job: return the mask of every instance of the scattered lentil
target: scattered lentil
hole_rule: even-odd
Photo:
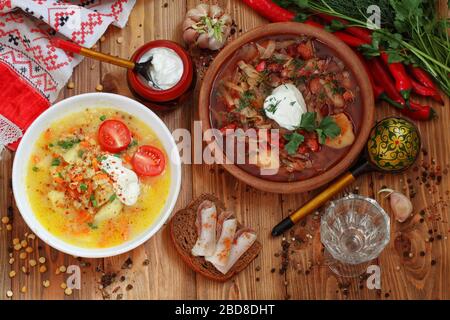
[[[69,287],[67,287],[64,291],[65,294],[69,296],[72,294],[72,289]]]

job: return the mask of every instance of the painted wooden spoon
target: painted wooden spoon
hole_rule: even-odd
[[[106,54],[93,50],[83,47],[75,43],[71,42],[58,38],[52,38],[51,43],[56,47],[68,52],[71,52],[77,54],[97,60],[116,65],[122,67],[130,69],[144,77],[144,79],[151,83],[152,86],[157,89],[162,90],[155,82],[152,78],[150,72],[150,68],[152,65],[152,55],[148,60],[144,62],[140,62],[136,63],[132,61]]]

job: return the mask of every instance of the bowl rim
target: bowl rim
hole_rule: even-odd
[[[289,182],[270,181],[251,174],[228,161],[222,165],[228,172],[238,179],[259,190],[276,193],[297,193],[309,191],[320,187],[329,182],[347,170],[358,157],[365,146],[374,121],[375,112],[373,91],[365,68],[353,50],[335,36],[319,28],[296,22],[281,22],[259,26],[247,32],[227,45],[215,58],[205,74],[199,94],[199,116],[202,123],[203,132],[212,128],[210,117],[210,94],[215,79],[223,64],[240,48],[245,44],[265,37],[281,35],[304,35],[313,37],[322,42],[335,52],[337,56],[353,74],[360,89],[361,99],[361,107],[363,111],[360,131],[349,151],[341,160],[332,167],[320,174],[306,180]],[[217,150],[222,149],[213,140],[208,146]]]
[[[181,187],[181,161],[176,144],[170,131],[161,119],[152,111],[137,101],[125,96],[108,93],[87,93],[74,96],[61,100],[43,112],[31,125],[24,134],[15,154],[12,172],[12,184],[15,201],[18,209],[25,222],[32,232],[48,245],[64,253],[78,257],[91,258],[102,258],[115,256],[134,249],[148,240],[162,228],[171,215],[177,201]],[[165,205],[150,226],[135,237],[116,246],[104,248],[84,248],[69,243],[59,238],[46,230],[36,217],[30,205],[25,182],[26,173],[22,169],[27,166],[28,159],[33,149],[25,147],[26,143],[33,147],[43,130],[54,122],[71,114],[71,107],[76,107],[76,112],[86,107],[88,103],[91,108],[114,108],[131,114],[140,113],[146,114],[157,124],[158,128],[151,127],[160,140],[162,136],[168,141],[162,141],[171,166],[171,182],[168,197]],[[63,113],[56,111],[64,109]],[[146,120],[140,119],[141,121],[146,122]]]

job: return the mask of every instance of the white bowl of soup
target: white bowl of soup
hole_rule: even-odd
[[[51,246],[65,253],[80,257],[98,258],[117,255],[133,249],[145,242],[161,228],[169,217],[177,200],[181,183],[181,163],[177,147],[169,130],[159,117],[143,105],[131,99],[119,95],[102,93],[91,93],[72,97],[59,102],[40,115],[25,133],[16,153],[13,168],[13,190],[17,205],[26,223],[39,238]]]

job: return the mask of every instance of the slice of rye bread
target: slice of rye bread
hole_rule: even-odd
[[[239,259],[226,274],[223,274],[214,267],[210,262],[206,261],[204,257],[192,256],[191,251],[199,237],[195,223],[197,216],[197,209],[204,200],[211,200],[216,206],[218,214],[226,209],[223,202],[211,194],[203,194],[191,202],[186,208],[179,211],[174,215],[170,222],[170,233],[172,241],[177,251],[188,266],[198,273],[210,279],[222,282],[226,281],[247,267],[258,255],[262,247],[260,242],[256,240],[253,244]],[[242,227],[238,221],[238,229]]]

